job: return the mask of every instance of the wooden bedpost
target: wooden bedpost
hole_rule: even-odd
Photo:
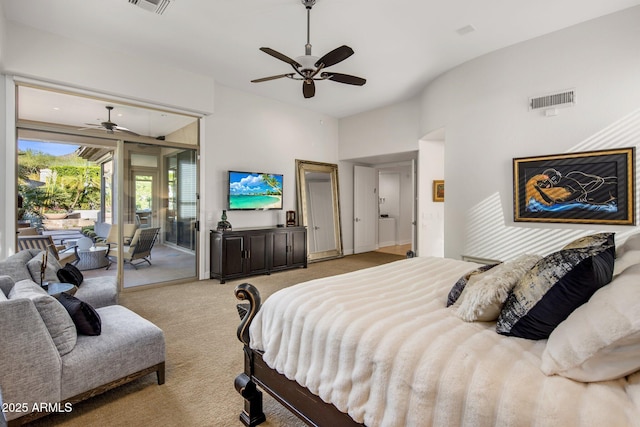
[[[248,309],[243,308],[246,304],[240,305],[239,313],[243,311],[245,312],[237,331],[238,339],[244,344],[244,372],[236,377],[234,385],[237,392],[245,399],[243,412],[240,415],[240,420],[244,425],[252,427],[264,422],[266,418],[263,411],[262,400],[262,392],[256,388],[256,384],[250,379],[253,372],[253,353],[249,347],[249,327],[253,319],[260,308],[261,304],[261,298],[258,290],[252,284],[244,283],[237,286],[235,290],[236,299],[249,301]]]

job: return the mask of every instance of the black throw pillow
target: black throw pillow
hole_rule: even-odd
[[[57,276],[60,281],[64,283],[69,283],[79,287],[83,281],[83,276],[79,269],[75,266],[67,262],[67,264],[56,272]]]
[[[536,340],[548,338],[552,331],[577,308],[588,301],[597,290],[612,281],[615,256],[615,246],[606,243],[602,245],[564,249],[549,255],[538,262],[518,283],[510,293],[503,307],[497,322],[496,329],[499,334]]]
[[[56,296],[58,300],[64,307],[67,311],[72,319],[76,327],[78,333],[83,335],[96,336],[101,334],[101,320],[99,315],[95,309],[90,305],[69,294],[63,292]]]

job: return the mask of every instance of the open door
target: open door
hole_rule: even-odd
[[[354,253],[359,253],[377,250],[378,201],[377,186],[377,170],[374,168],[355,165],[354,168]]]

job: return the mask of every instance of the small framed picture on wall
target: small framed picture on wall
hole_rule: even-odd
[[[444,202],[444,180],[434,180],[433,183],[433,201],[436,202]]]

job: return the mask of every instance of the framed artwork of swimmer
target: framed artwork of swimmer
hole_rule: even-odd
[[[635,147],[513,159],[514,189],[514,221],[538,222],[593,223],[598,224],[635,225]]]

